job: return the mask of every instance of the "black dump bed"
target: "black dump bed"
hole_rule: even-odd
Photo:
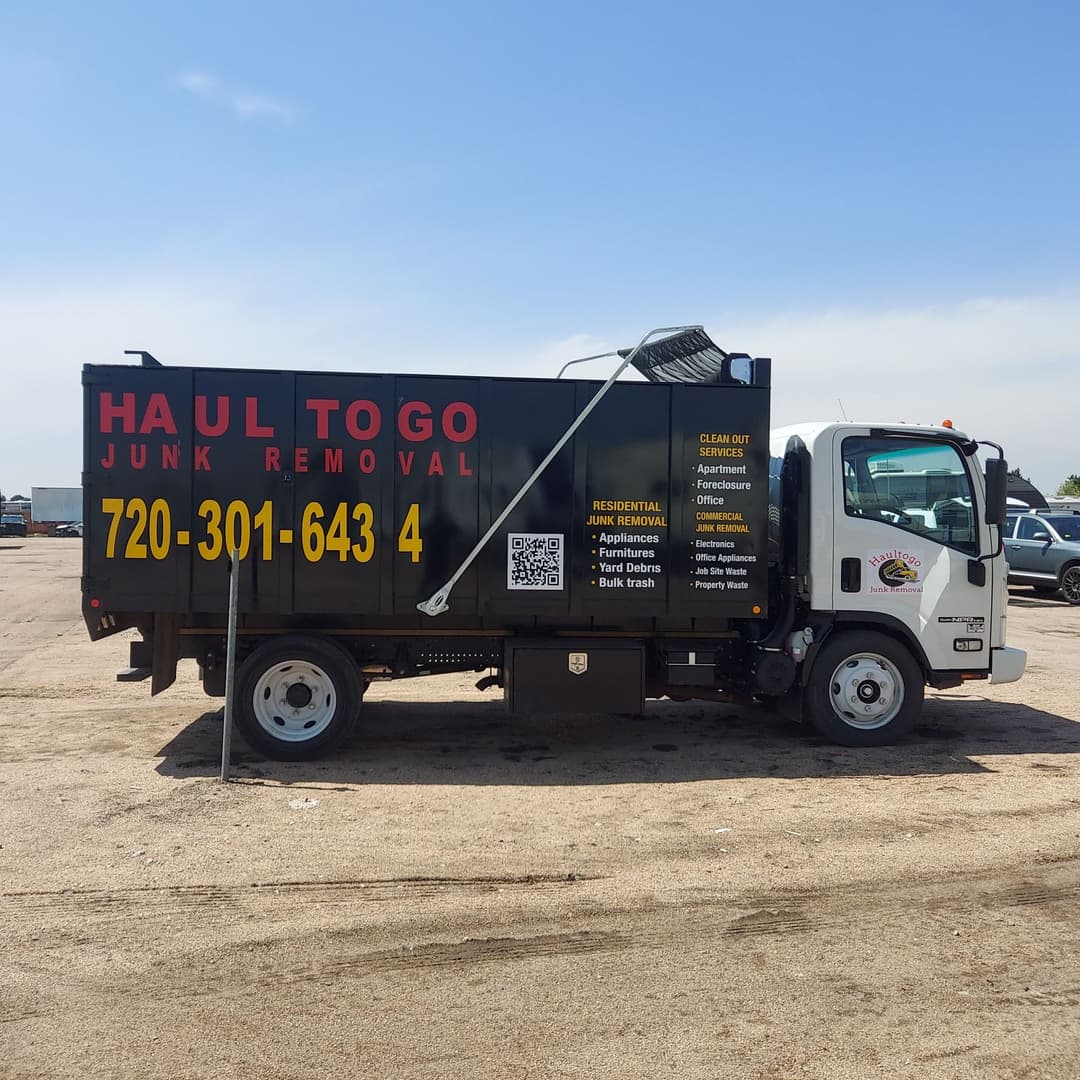
[[[617,382],[456,585],[446,613],[430,618],[415,609],[452,576],[475,543],[600,387],[586,381],[89,365],[85,367],[85,521],[84,611],[95,637],[136,621],[132,613],[177,613],[183,622],[219,625],[227,604],[227,550],[233,545],[242,555],[240,607],[249,625],[316,623],[387,630],[410,627],[436,634],[456,629],[544,627],[711,628],[734,618],[765,618],[769,389],[757,377],[738,382],[726,362],[699,382]]]

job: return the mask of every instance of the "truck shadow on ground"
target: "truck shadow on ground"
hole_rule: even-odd
[[[369,702],[353,739],[325,760],[293,763],[268,760],[249,748],[237,732],[231,770],[236,779],[291,784],[345,784],[559,785],[687,782],[713,779],[895,776],[991,773],[994,764],[976,759],[1007,755],[1080,754],[1080,722],[1024,705],[975,699],[963,694],[929,697],[917,732],[892,747],[852,749],[835,746],[767,711],[698,703],[652,702],[641,716],[508,717],[500,702]],[[162,748],[158,772],[176,778],[218,775],[222,712],[204,713]],[[1033,763],[1033,769],[1065,769],[1052,764]]]
[[[1031,589],[1010,587],[1008,597],[1009,606],[1018,608],[1058,610],[1072,606],[1060,592],[1041,593]]]

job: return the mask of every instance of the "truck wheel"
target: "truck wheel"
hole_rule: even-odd
[[[889,744],[912,729],[921,710],[925,686],[922,670],[906,647],[887,635],[872,631],[845,631],[830,637],[817,656],[804,691],[804,707],[809,720],[820,734],[841,745],[860,747]]]
[[[1080,564],[1075,564],[1064,568],[1061,579],[1061,592],[1068,603],[1075,605],[1080,605]]]
[[[254,651],[240,667],[237,678],[235,712],[237,725],[251,746],[272,759],[303,760],[317,757],[337,745],[350,733],[358,713],[364,687],[357,666],[349,654],[335,644],[319,637],[294,635],[266,643]]]

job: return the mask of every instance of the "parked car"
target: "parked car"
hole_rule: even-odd
[[[54,535],[60,537],[82,537],[83,533],[83,523],[80,521],[59,525],[55,530]]]
[[[1080,514],[1048,513],[1026,513],[1010,518],[1004,527],[1006,559],[1009,567],[1008,580],[1010,584],[1033,586],[1038,592],[1053,593],[1060,592],[1070,604],[1080,605]]]
[[[0,516],[0,536],[12,536],[27,537],[27,527],[25,519],[20,514],[4,514]]]

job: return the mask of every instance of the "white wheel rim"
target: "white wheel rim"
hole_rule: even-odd
[[[295,659],[281,662],[266,670],[256,683],[252,697],[253,712],[260,727],[277,740],[293,743],[309,741],[324,732],[335,716],[337,700],[336,690],[332,681],[323,669],[307,661]]]
[[[903,704],[904,686],[902,677],[896,666],[887,658],[875,653],[859,653],[848,657],[837,666],[831,676],[829,689],[831,705],[837,717],[853,727],[863,730],[872,730],[885,726],[895,718]]]

